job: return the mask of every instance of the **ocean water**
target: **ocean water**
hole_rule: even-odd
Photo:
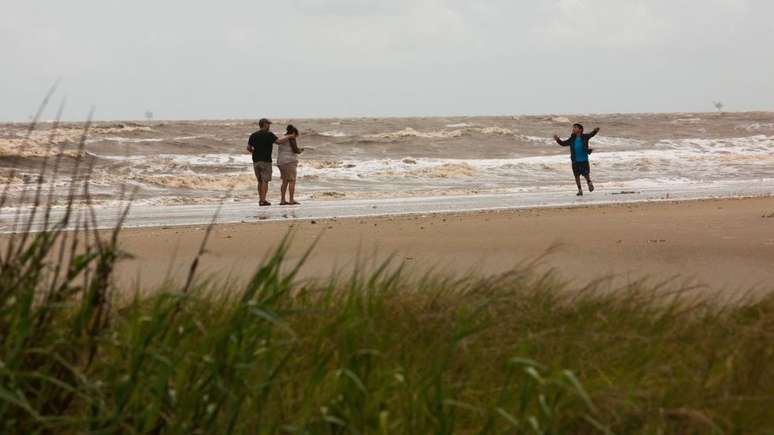
[[[588,130],[599,126],[602,132],[592,140],[591,172],[599,194],[634,193],[641,189],[664,191],[701,187],[703,191],[723,193],[727,183],[735,184],[734,194],[744,195],[746,185],[759,194],[762,186],[774,186],[774,113],[547,115],[543,116],[324,119],[274,119],[274,131],[279,134],[290,121],[302,131],[298,144],[306,150],[299,159],[297,198],[301,200],[339,201],[352,199],[490,195],[546,192],[575,194],[568,149],[557,145],[551,136],[569,137],[572,122],[583,122]],[[133,190],[137,204],[170,205],[255,201],[257,196],[250,156],[245,149],[248,136],[258,128],[256,120],[116,122],[94,124],[86,134],[83,161],[91,168],[89,192],[96,205],[111,205]],[[27,124],[0,124],[0,176],[7,186],[6,194],[11,204],[30,203],[42,163],[47,160],[50,168],[59,154],[58,176],[45,179],[43,192],[62,202],[72,185],[71,172],[76,163],[84,126],[68,122],[54,131],[51,123],[44,123],[27,138]],[[278,198],[279,172],[276,168],[269,198]]]

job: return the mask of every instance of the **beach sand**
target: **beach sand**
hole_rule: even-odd
[[[290,229],[294,235],[289,260],[297,260],[319,235],[319,241],[301,273],[302,277],[326,277],[332,270],[351,267],[357,259],[378,262],[392,255],[411,269],[422,272],[433,266],[438,272],[490,274],[505,272],[519,264],[537,259],[554,248],[542,261],[542,268],[554,268],[562,277],[580,284],[604,277],[612,277],[606,285],[617,286],[642,278],[651,278],[655,284],[676,276],[680,284],[701,285],[734,296],[752,288],[760,290],[774,288],[774,198],[754,198],[608,205],[572,208],[554,208],[446,214],[310,220],[219,225],[214,228],[205,255],[201,261],[201,273],[246,280],[263,257],[275,248]],[[123,284],[134,284],[146,289],[153,289],[166,278],[183,280],[205,234],[205,226],[125,229],[120,237],[124,249],[138,257],[121,264],[118,275]]]

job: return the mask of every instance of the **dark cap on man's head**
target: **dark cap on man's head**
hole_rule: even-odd
[[[263,127],[265,125],[273,124],[272,123],[269,119],[265,118],[261,118],[258,123],[259,125],[259,126]]]

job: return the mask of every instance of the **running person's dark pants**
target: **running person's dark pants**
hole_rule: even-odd
[[[581,176],[579,175],[588,176],[590,173],[590,166],[588,161],[584,162],[572,162],[572,168],[574,176]]]

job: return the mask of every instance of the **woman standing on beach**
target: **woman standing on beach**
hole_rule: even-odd
[[[294,198],[298,161],[298,155],[304,150],[297,146],[296,138],[299,134],[298,129],[292,125],[288,125],[286,130],[288,135],[293,135],[295,136],[285,143],[278,144],[277,165],[280,171],[282,184],[281,185],[281,200],[280,205],[298,205]],[[289,196],[286,202],[286,192]]]

